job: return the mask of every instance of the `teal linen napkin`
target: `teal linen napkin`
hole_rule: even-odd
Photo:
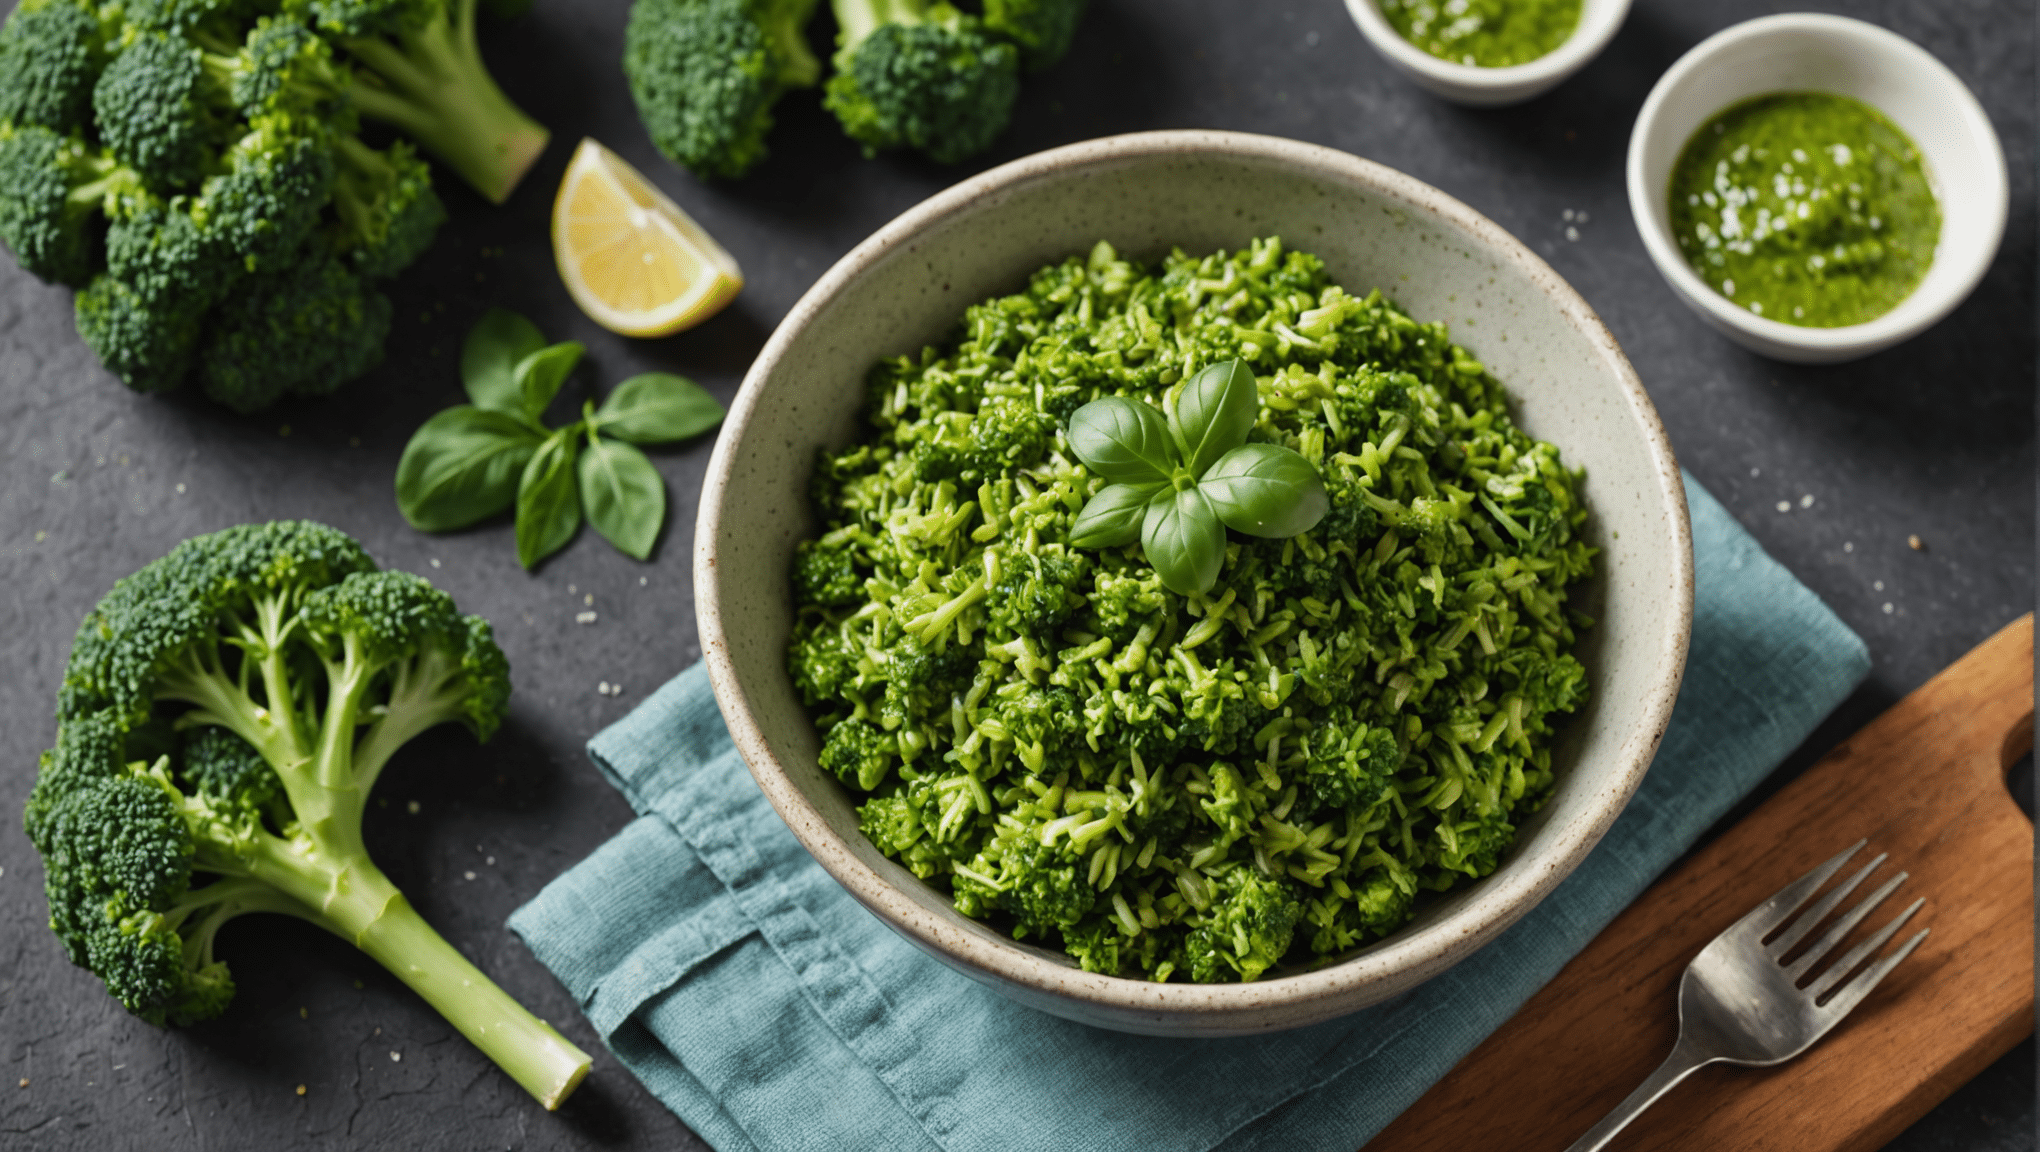
[[[687,670],[590,743],[590,757],[642,816],[514,914],[509,924],[574,995],[621,1062],[716,1150],[812,1150],[1357,1149],[1506,1019],[1735,802],[1767,775],[1868,672],[1863,643],[1688,478],[1697,574],[1694,637],[1683,687],[1655,764],[1628,808],[1587,860],[1533,912],[1471,958],[1407,994],[1341,1020],[1281,1034],[1230,1040],[1157,1039],[1100,1031],[1021,1007],[928,958],[855,903],[801,848],[763,798],[730,742],[702,667]]]

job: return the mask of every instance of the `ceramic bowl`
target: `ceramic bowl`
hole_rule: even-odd
[[[1650,762],[1682,675],[1692,611],[1689,531],[1681,479],[1658,418],[1620,348],[1581,298],[1525,246],[1461,203],[1405,175],[1341,152],[1280,139],[1182,130],[1123,136],[1063,147],[996,168],[932,197],[888,224],[841,259],[791,310],[758,356],[733,404],[708,469],[695,537],[694,580],[702,652],[734,741],[770,802],[819,863],[878,918],[938,959],[1026,1004],[1096,1026],[1156,1034],[1227,1036],[1302,1026],[1372,1005],[1450,967],[1527,912],[1579,862],[1619,813]],[[1562,447],[1568,465],[1585,466],[1590,540],[1603,550],[1599,577],[1580,605],[1597,620],[1578,651],[1591,676],[1592,702],[1570,720],[1557,754],[1558,785],[1495,874],[1435,900],[1406,928],[1327,967],[1232,985],[1159,984],[1081,972],[1060,955],[1022,944],[955,912],[946,898],[883,856],[860,833],[848,795],[817,763],[819,739],[784,667],[792,620],[789,573],[796,543],[816,532],[805,491],[817,449],[851,441],[871,364],[942,338],[970,302],[1023,289],[1030,271],[1108,240],[1134,258],[1236,248],[1267,234],[1322,256],[1336,280],[1358,295],[1379,284],[1416,317],[1442,321],[1510,387],[1523,428]]]
[[[1659,79],[1634,124],[1627,160],[1627,185],[1632,215],[1652,260],[1683,302],[1731,340],[1762,355],[1792,363],[1833,363],[1866,356],[1918,335],[1957,307],[1983,278],[1998,248],[2006,223],[2008,192],[2006,167],[1999,141],[1983,108],[1958,78],[1924,49],[1891,31],[1843,16],[1798,13],[1761,18],[1734,25],[1695,46]],[[1920,286],[1894,309],[1866,323],[1833,328],[1802,327],[1758,316],[1721,295],[1690,267],[1669,229],[1668,185],[1672,168],[1691,135],[1723,109],[1765,93],[1809,90],[1852,96],[1880,110],[1910,137],[1920,151],[1942,211],[1942,228],[1932,263]]]
[[[1524,102],[1558,85],[1594,58],[1614,36],[1628,13],[1631,0],[1582,0],[1579,21],[1572,35],[1555,50],[1529,63],[1490,69],[1437,58],[1403,38],[1380,11],[1379,0],[1345,0],[1346,7],[1367,40],[1387,61],[1421,87],[1439,97],[1465,105],[1479,107],[1504,106]]]

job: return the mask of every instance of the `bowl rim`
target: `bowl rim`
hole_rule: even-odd
[[[1823,355],[1872,352],[1907,340],[1938,323],[1963,302],[1986,275],[2000,247],[2008,216],[2008,174],[2001,143],[1987,113],[1961,78],[1927,50],[1895,31],[1855,18],[1823,13],[1784,13],[1742,21],[1711,35],[1684,54],[1656,82],[1634,122],[1625,164],[1627,190],[1633,221],[1653,262],[1686,303],[1714,323],[1768,345]],[[1704,281],[1679,252],[1656,208],[1664,190],[1650,188],[1644,168],[1646,148],[1661,134],[1663,109],[1678,88],[1728,50],[1762,38],[1807,34],[1827,39],[1848,50],[1867,45],[1893,55],[1941,88],[1994,177],[1965,192],[1964,212],[1985,215],[1987,241],[1958,277],[1943,282],[1933,297],[1922,297],[1920,289],[1883,314],[1863,323],[1829,328],[1807,327],[1759,316],[1729,302]],[[1945,222],[1949,191],[1935,179]]]
[[[1200,1021],[1211,1036],[1296,1027],[1308,1020],[1280,1018],[1280,1008],[1328,1003],[1334,1017],[1366,1006],[1442,972],[1503,931],[1548,895],[1600,840],[1642,780],[1663,735],[1683,676],[1692,623],[1693,567],[1690,524],[1681,474],[1661,421],[1621,347],[1581,296],[1527,246],[1464,203],[1401,172],[1341,151],[1282,138],[1212,130],[1165,130],[1099,138],[1032,154],[966,179],[906,210],[843,256],[791,307],[753,363],[733,401],[706,471],[695,532],[693,578],[702,657],[734,743],[767,799],[818,863],[857,900],[920,948],[960,962],[977,978],[1091,1006],[1122,1019]],[[1390,935],[1361,954],[1325,968],[1244,984],[1168,984],[1082,972],[1010,940],[986,941],[933,917],[857,856],[778,764],[737,675],[721,616],[716,551],[725,494],[735,482],[734,466],[766,381],[805,326],[869,268],[911,244],[922,230],[1023,182],[1142,158],[1185,154],[1212,155],[1323,173],[1360,183],[1463,230],[1495,256],[1520,268],[1607,364],[1630,416],[1643,428],[1656,500],[1670,512],[1673,625],[1641,642],[1655,647],[1640,720],[1612,755],[1619,761],[1590,817],[1544,830],[1538,866],[1491,873],[1452,915],[1421,929]]]
[[[1600,53],[1624,23],[1633,0],[1582,0],[1581,16],[1571,35],[1551,52],[1522,64],[1500,67],[1469,65],[1434,56],[1402,37],[1380,12],[1378,0],[1345,0],[1347,9],[1365,37],[1376,50],[1402,69],[1425,76],[1441,86],[1498,95],[1506,91],[1524,90],[1533,95],[1569,76]]]

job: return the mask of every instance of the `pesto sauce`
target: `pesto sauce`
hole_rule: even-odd
[[[1940,212],[1920,155],[1910,139],[1877,109],[1850,97],[1814,92],[1786,92],[1759,97],[1733,106],[1702,126],[1689,140],[1673,169],[1669,187],[1670,228],[1686,259],[1713,289],[1757,315],[1799,326],[1838,327],[1866,322],[1891,310],[1917,287],[1931,264],[1941,225]]]
[[[1484,67],[1503,67],[1527,63],[1550,53],[1571,36],[1579,21],[1582,0],[1380,0],[1380,10],[1399,35],[1425,52],[1451,62]]]

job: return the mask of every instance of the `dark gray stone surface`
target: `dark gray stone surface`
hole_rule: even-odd
[[[542,0],[523,23],[488,29],[484,46],[504,87],[555,130],[555,143],[509,205],[494,210],[442,178],[453,219],[426,261],[392,289],[398,318],[384,367],[334,398],[240,419],[192,397],[136,398],[103,373],[72,334],[69,297],[0,261],[0,624],[12,651],[0,682],[0,1147],[59,1150],[360,1147],[570,1149],[701,1146],[607,1055],[561,990],[501,925],[512,909],[622,826],[630,813],[581,756],[585,738],[698,657],[688,580],[692,517],[709,443],[654,453],[672,495],[672,524],[651,563],[630,562],[589,532],[534,575],[519,571],[507,522],[439,538],[411,532],[394,509],[389,480],[406,437],[427,415],[460,399],[455,367],[459,337],[487,305],[527,312],[549,336],[587,341],[590,359],[570,394],[654,367],[687,373],[727,400],[773,325],[823,269],[884,220],[969,172],[1066,141],[1156,127],[1214,127],[1288,135],[1357,152],[1439,185],[1532,244],[1598,308],[1637,365],[1688,468],[1867,641],[1876,659],[1870,680],[1777,776],[1774,785],[2033,604],[2034,590],[2034,34],[2032,6],[2004,0],[1874,0],[1813,6],[1868,18],[1921,42],[1969,82],[1997,123],[2012,170],[2012,224],[1991,275],[1956,315],[1901,349],[1842,368],[1792,368],[1749,356],[1706,331],[1657,278],[1628,219],[1621,165],[1633,116],[1662,69],[1711,31],[1773,9],[1753,0],[1642,0],[1607,53],[1555,93],[1512,111],[1470,112],[1429,99],[1391,73],[1365,45],[1338,0],[1096,0],[1071,58],[1028,83],[1011,129],[979,163],[949,170],[904,157],[865,161],[808,94],[783,104],[772,160],[742,183],[705,187],[655,155],[637,124],[619,70],[622,0]],[[46,928],[41,866],[16,819],[53,726],[52,699],[76,621],[113,580],[195,532],[286,515],[319,518],[357,534],[384,565],[420,571],[495,623],[520,685],[506,729],[482,750],[457,730],[432,731],[391,765],[367,829],[374,854],[432,922],[511,992],[598,1055],[594,1076],[559,1115],[546,1115],[372,961],[309,928],[270,917],[237,921],[222,936],[241,991],[224,1019],[176,1033],[133,1020],[62,955]],[[615,338],[579,315],[554,274],[545,220],[573,141],[597,135],[649,173],[735,253],[750,280],[734,307],[697,330],[656,343]],[[2034,1060],[2030,1041],[1977,1078],[1891,1146],[1909,1152],[2032,1149]]]

